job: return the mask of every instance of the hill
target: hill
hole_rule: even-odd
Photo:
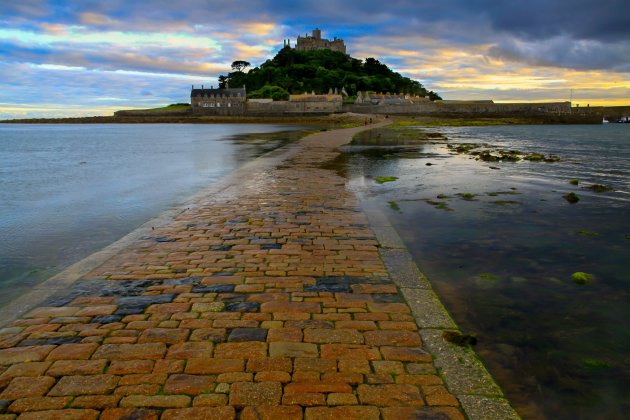
[[[295,94],[306,92],[326,93],[331,89],[345,89],[350,96],[354,96],[359,91],[402,93],[424,96],[429,96],[432,100],[441,99],[437,93],[428,90],[419,82],[403,76],[392,70],[375,58],[367,58],[364,62],[343,53],[329,50],[299,51],[287,46],[280,50],[273,59],[268,60],[258,67],[253,68],[246,72],[243,70],[250,65],[245,61],[235,61],[232,66],[233,71],[226,75],[219,76],[220,87],[239,87],[245,85],[248,91],[248,97],[266,97],[278,100],[287,99],[289,93]]]

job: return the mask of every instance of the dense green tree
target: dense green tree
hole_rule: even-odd
[[[326,93],[330,89],[338,89],[345,88],[349,95],[355,95],[359,91],[366,91],[398,93],[405,93],[424,96],[429,96],[432,100],[441,99],[437,93],[427,90],[420,82],[407,78],[392,70],[375,58],[367,58],[364,62],[342,53],[328,50],[306,51],[298,51],[287,46],[280,50],[274,58],[266,61],[258,67],[251,68],[246,74],[243,70],[251,64],[245,61],[234,61],[231,72],[218,78],[221,86],[239,87],[246,86],[252,98],[252,94],[261,95],[261,90],[271,95],[269,88],[281,88],[286,94],[307,92]],[[285,95],[277,91],[275,96]],[[272,96],[255,96],[259,97],[270,97]]]
[[[251,98],[269,98],[274,100],[288,100],[290,94],[286,90],[281,87],[277,86],[266,85],[262,87],[262,88],[252,92],[248,96]]]

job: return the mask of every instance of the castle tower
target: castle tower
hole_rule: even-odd
[[[340,52],[346,54],[346,47],[344,42],[342,39],[335,37],[332,41],[328,39],[321,39],[321,31],[319,28],[315,28],[312,32],[311,36],[307,35],[303,37],[298,35],[297,39],[296,50],[301,51],[330,50]]]

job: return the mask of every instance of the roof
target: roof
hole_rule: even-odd
[[[212,96],[216,95],[221,96],[219,95],[228,96],[237,96],[246,97],[246,88],[228,88],[222,89],[191,89],[191,97]]]
[[[307,95],[299,94],[289,96],[289,101],[294,102],[329,102],[342,101],[343,99],[341,95],[335,94],[318,95],[306,94]]]

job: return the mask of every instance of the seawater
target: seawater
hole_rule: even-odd
[[[0,306],[71,264],[113,242],[161,212],[181,202],[203,187],[207,186],[241,165],[286,143],[304,127],[275,125],[246,124],[212,125],[162,124],[120,125],[97,124],[75,125],[33,125],[1,124],[0,129]]]
[[[366,205],[383,208],[463,332],[477,335],[476,350],[524,419],[626,418],[630,408],[630,179],[630,125],[612,124],[590,126],[513,126],[425,128],[446,135],[448,141],[429,141],[416,145],[391,147],[360,145],[346,146],[345,165],[350,185],[360,192]],[[446,143],[484,143],[501,149],[559,155],[561,162],[484,162],[449,150]],[[594,275],[592,283],[581,286],[572,281],[571,274],[580,271]],[[614,191],[598,193],[586,188],[594,184],[608,185]],[[581,200],[572,205],[562,197],[573,191]],[[375,177],[396,176],[397,181],[378,184]],[[569,181],[579,179],[577,187]]]

